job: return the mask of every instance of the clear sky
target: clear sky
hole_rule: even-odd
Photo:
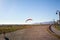
[[[57,20],[58,19],[58,15],[56,15],[56,11],[59,10],[60,10],[60,0],[0,0],[0,24],[13,23],[21,23],[19,24],[25,23],[25,20],[29,18],[32,18],[34,20],[31,22],[36,23],[34,22],[39,22],[52,21],[53,19]]]

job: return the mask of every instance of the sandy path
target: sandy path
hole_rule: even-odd
[[[50,34],[47,30],[48,26],[35,26],[30,29],[27,29],[24,35],[22,40],[60,40]]]
[[[48,26],[32,26],[32,28],[25,29],[23,30],[19,30],[15,32],[9,33],[6,34],[7,37],[11,40],[59,40],[59,39],[50,34],[47,30]],[[1,39],[1,38],[0,37],[0,39]]]

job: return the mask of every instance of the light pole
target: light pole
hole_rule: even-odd
[[[58,24],[60,24],[60,11],[58,9],[56,12],[57,15],[58,13],[59,17]]]
[[[55,26],[55,19],[53,19],[53,23]]]

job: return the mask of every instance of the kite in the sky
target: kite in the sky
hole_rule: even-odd
[[[28,19],[24,22],[32,21],[31,17],[30,19]]]

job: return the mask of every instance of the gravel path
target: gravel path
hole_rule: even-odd
[[[47,31],[47,28],[50,26],[32,26],[32,28],[25,29],[23,30],[19,30],[15,32],[7,33],[6,36],[11,40],[59,40],[59,39],[52,35]],[[1,40],[5,40],[3,38],[3,34],[1,34],[0,39]]]

